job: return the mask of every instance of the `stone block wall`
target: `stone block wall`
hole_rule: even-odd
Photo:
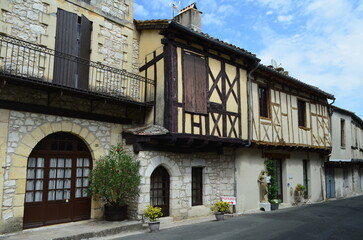
[[[32,150],[38,142],[49,134],[62,131],[72,133],[83,139],[88,146],[92,155],[94,161],[107,153],[110,145],[120,141],[119,134],[121,130],[119,125],[88,120],[76,119],[71,118],[25,112],[11,111],[7,113],[8,119],[1,120],[1,124],[7,124],[7,141],[5,151],[1,151],[0,159],[2,163],[3,173],[3,191],[1,211],[0,232],[8,231],[21,230],[22,226],[22,220],[24,209],[24,202],[26,179],[27,160]],[[93,217],[100,216],[99,204],[93,202],[92,213]],[[17,229],[8,228],[13,225]]]
[[[141,162],[140,174],[143,176],[141,186],[141,190],[139,199],[138,210],[139,214],[143,214],[143,210],[150,204],[150,177],[153,171],[160,165],[166,168],[170,176],[170,215],[176,220],[184,219],[189,217],[207,215],[211,213],[209,209],[210,205],[220,200],[220,196],[234,196],[234,162],[231,154],[227,153],[221,155],[210,153],[186,154],[180,154],[161,152],[141,152],[134,156]],[[203,172],[203,206],[192,206],[191,198],[192,196],[192,167],[204,167]]]

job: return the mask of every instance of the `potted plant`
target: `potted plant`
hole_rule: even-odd
[[[211,209],[214,213],[217,221],[224,220],[224,214],[230,212],[230,206],[228,202],[218,201],[220,202],[217,202],[210,207]]]
[[[150,205],[144,210],[144,214],[147,219],[149,219],[148,225],[151,232],[159,231],[160,225],[160,221],[157,221],[158,218],[162,216],[163,216],[162,209],[159,207],[154,207]]]
[[[104,203],[104,212],[105,220],[110,221],[121,221],[126,219],[127,213],[127,205],[135,201],[136,197],[138,196],[141,177],[139,174],[140,163],[138,161],[134,161],[124,150],[122,144],[118,144],[111,147],[108,154],[100,159],[90,174],[89,178],[90,184],[88,190],[89,195],[92,196],[96,199],[101,199]]]
[[[271,204],[271,210],[276,210],[279,208],[279,204],[282,202],[281,200],[277,198],[278,190],[278,189],[275,172],[276,171],[275,169],[273,160],[267,160],[265,162],[264,161],[268,176],[270,176],[270,182],[268,188],[268,199]]]

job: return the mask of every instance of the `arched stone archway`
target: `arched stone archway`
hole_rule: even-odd
[[[169,216],[170,200],[170,176],[168,172],[164,167],[160,165],[155,169],[151,175],[150,180],[150,205],[154,206],[159,207],[162,209],[163,216]]]

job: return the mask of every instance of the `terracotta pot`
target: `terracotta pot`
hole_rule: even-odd
[[[224,220],[224,213],[220,212],[216,212],[218,213],[215,213],[216,220],[219,221]]]
[[[155,232],[159,231],[160,225],[160,221],[153,221],[155,222],[150,222],[148,223],[150,231],[151,232]]]
[[[127,207],[126,205],[122,206],[115,206],[106,204],[104,207],[104,217],[106,221],[122,221],[126,219],[127,215]]]

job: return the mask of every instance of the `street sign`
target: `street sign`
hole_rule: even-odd
[[[231,205],[236,205],[236,197],[230,196],[222,196],[221,199],[221,201],[226,202],[227,202]]]

